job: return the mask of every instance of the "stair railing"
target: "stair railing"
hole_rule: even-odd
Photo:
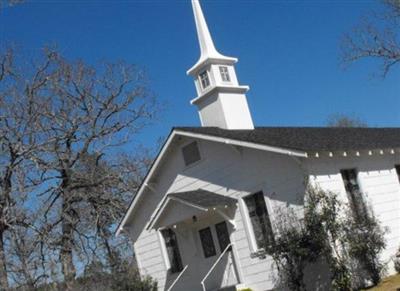
[[[182,276],[184,272],[185,272],[188,267],[188,265],[186,265],[183,270],[182,270],[174,281],[167,290],[167,291],[171,291],[172,289]]]
[[[203,290],[203,291],[207,291],[205,286],[205,282],[206,280],[210,275],[222,258],[225,254],[226,253],[232,248],[233,244],[234,243],[230,243],[224,250],[217,259],[202,280],[201,283]]]

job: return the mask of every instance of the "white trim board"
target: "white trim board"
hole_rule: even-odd
[[[170,201],[176,201],[183,204],[184,205],[206,212],[208,211],[208,209],[182,200],[178,198],[172,197],[168,195],[166,195],[167,198],[162,200],[162,202],[160,206],[155,209],[150,220],[147,224],[146,229],[148,230],[154,227],[155,224],[159,221],[160,217],[168,205]]]

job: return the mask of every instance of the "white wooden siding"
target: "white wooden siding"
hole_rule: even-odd
[[[360,182],[369,199],[374,206],[374,211],[385,226],[389,228],[391,232],[387,235],[388,247],[384,255],[385,260],[392,256],[400,243],[400,186],[394,168],[394,163],[400,163],[399,155],[368,156],[339,158],[312,158],[304,159],[302,164],[293,157],[252,149],[237,149],[229,145],[213,142],[200,141],[202,160],[191,167],[185,167],[180,151],[179,145],[175,144],[169,155],[160,170],[153,187],[155,191],[147,191],[127,226],[130,230],[132,238],[136,241],[134,247],[142,274],[151,276],[159,282],[159,290],[164,290],[168,280],[172,280],[173,276],[168,278],[161,252],[160,243],[155,231],[148,231],[144,229],[152,214],[166,193],[195,190],[200,188],[239,199],[249,194],[262,190],[271,201],[272,211],[270,215],[274,216],[274,209],[287,205],[302,208],[303,183],[305,175],[309,175],[312,180],[319,184],[322,188],[341,193],[342,198],[346,200],[344,187],[340,173],[340,169],[356,167],[360,174]],[[269,290],[274,287],[274,272],[271,258],[262,259],[252,258],[248,237],[240,208],[238,206],[234,215],[236,227],[231,239],[235,244],[245,284],[256,291]],[[189,142],[186,137],[181,144]],[[184,265],[190,263],[183,261]]]
[[[400,163],[400,156],[397,154],[374,155],[370,156],[366,153],[361,153],[360,157],[354,157],[318,158],[308,159],[307,163],[310,174],[317,183],[324,189],[334,191],[340,194],[341,198],[345,201],[347,201],[346,193],[340,173],[341,169],[357,168],[358,173],[359,183],[367,201],[372,207],[374,213],[380,221],[383,227],[387,228],[388,232],[386,235],[387,246],[382,255],[382,259],[388,264],[390,274],[394,272],[391,260],[396,251],[400,245],[400,187],[399,180],[394,165]]]

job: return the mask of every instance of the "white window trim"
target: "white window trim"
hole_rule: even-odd
[[[201,89],[204,91],[209,88],[210,88],[211,84],[211,80],[209,70],[204,70],[199,73],[198,78],[200,85]],[[202,79],[202,75],[205,73],[207,75],[208,83],[209,83],[207,87],[204,87],[203,84]]]
[[[257,251],[257,245],[256,243],[253,229],[248,212],[247,206],[246,206],[243,198],[239,198],[239,205],[241,213],[243,218],[244,226],[250,249],[251,253],[253,253]]]
[[[232,79],[229,71],[229,67],[227,66],[218,66],[218,68],[221,80],[224,83],[231,83],[232,81]],[[224,80],[222,70],[220,69],[225,68],[226,70],[226,74],[229,80]]]
[[[157,231],[158,239],[159,237],[159,242],[161,247],[161,251],[164,263],[166,270],[170,270],[171,268],[171,264],[168,256],[168,252],[167,252],[165,240],[161,232],[162,229],[158,229]]]
[[[364,202],[368,204],[369,197],[368,193],[365,189],[365,185],[363,183],[363,177],[365,173],[360,171],[359,170],[356,166],[354,169],[356,170],[357,176],[357,183],[358,183],[361,194],[364,201]]]
[[[265,195],[266,192],[264,188],[260,190],[253,191],[249,194],[243,195],[239,200],[239,205],[240,211],[242,215],[244,223],[244,227],[246,232],[249,245],[251,253],[256,253],[260,251],[263,251],[263,249],[258,248],[257,243],[255,238],[253,226],[250,219],[247,206],[244,200],[245,197],[249,196],[261,191],[262,192],[264,196],[264,200],[266,204],[269,219],[271,224],[272,232],[274,232],[274,224],[272,207],[271,202],[269,197]]]

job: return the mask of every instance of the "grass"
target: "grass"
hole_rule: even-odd
[[[398,274],[396,275],[390,276],[382,280],[382,281],[379,285],[372,288],[366,289],[369,291],[395,291],[400,290],[400,274]]]

